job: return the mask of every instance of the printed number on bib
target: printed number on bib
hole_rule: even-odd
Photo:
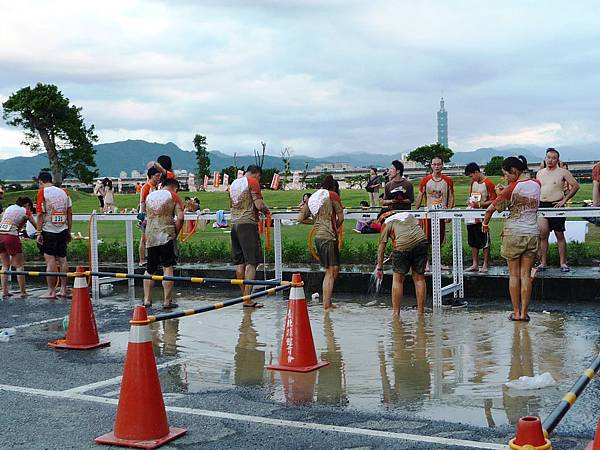
[[[0,223],[0,232],[8,232],[11,230],[12,224],[8,222],[2,222],[4,223]]]
[[[62,225],[66,224],[66,215],[63,213],[59,213],[53,212],[51,215],[51,223],[54,225]]]

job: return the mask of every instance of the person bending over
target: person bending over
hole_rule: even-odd
[[[393,243],[393,267],[392,300],[393,317],[399,317],[401,304],[403,297],[403,286],[406,274],[412,270],[412,277],[415,288],[418,312],[420,315],[424,314],[424,308],[426,293],[425,271],[428,253],[428,243],[424,232],[415,217],[407,212],[398,212],[385,219],[379,242],[377,257],[377,278],[383,278],[383,265],[385,249],[390,238]]]

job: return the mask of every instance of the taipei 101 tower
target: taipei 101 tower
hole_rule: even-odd
[[[440,101],[440,109],[437,113],[437,123],[438,143],[442,145],[448,149],[448,125],[447,112],[444,107],[444,98],[442,97]]]

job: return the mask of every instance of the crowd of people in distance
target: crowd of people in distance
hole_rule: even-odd
[[[471,181],[465,208],[485,211],[483,217],[465,221],[472,262],[466,272],[488,272],[490,265],[490,221],[494,212],[508,211],[501,235],[501,256],[507,260],[509,275],[509,291],[513,309],[509,319],[516,321],[528,321],[533,276],[538,271],[546,271],[549,233],[554,232],[558,243],[561,272],[568,272],[564,218],[546,218],[538,215],[538,208],[565,207],[578,190],[579,183],[561,162],[559,151],[548,147],[543,164],[535,178],[529,177],[527,162],[523,156],[505,158],[501,167],[507,185],[494,185],[476,163],[467,164],[464,173]],[[418,314],[423,315],[426,295],[425,275],[428,271],[432,234],[431,219],[418,220],[410,212],[414,204],[416,210],[423,207],[428,210],[453,208],[457,202],[452,178],[443,173],[444,162],[439,156],[430,161],[431,173],[420,181],[415,199],[413,184],[405,177],[402,161],[394,160],[381,176],[372,167],[366,185],[369,201],[361,202],[362,207],[380,207],[377,220],[369,224],[367,232],[380,233],[375,272],[377,278],[382,278],[388,243],[392,242],[392,310],[394,316],[399,316],[405,278],[410,272],[416,293]],[[42,171],[38,177],[39,188],[35,204],[29,197],[20,197],[3,212],[0,222],[0,257],[4,271],[11,266],[22,271],[24,262],[19,233],[28,225],[27,236],[35,238],[44,257],[47,272],[67,271],[67,245],[71,239],[72,217],[72,202],[66,191],[53,185],[51,174]],[[201,202],[196,198],[178,196],[180,186],[173,171],[171,157],[162,155],[147,165],[147,181],[136,189],[139,194],[138,218],[141,231],[139,262],[149,276],[161,270],[166,275],[172,275],[178,258],[177,238],[184,226],[184,213],[199,211]],[[305,193],[299,205],[297,223],[313,225],[315,255],[325,270],[322,289],[324,310],[335,308],[332,298],[341,263],[340,248],[344,211],[338,182],[329,174],[322,181],[321,188],[312,193]],[[260,186],[262,167],[252,165],[229,186],[232,259],[239,279],[255,279],[257,266],[264,261],[258,224],[270,211],[263,198]],[[114,212],[114,192],[111,179],[105,178],[96,183],[94,190],[105,213]],[[66,278],[47,277],[47,291],[42,298],[66,297],[67,292]],[[593,206],[600,206],[600,162],[593,167]],[[163,309],[178,307],[173,301],[173,282],[163,281]],[[145,280],[143,305],[151,308],[153,280]],[[17,277],[21,296],[27,296],[24,277]],[[3,296],[9,296],[7,280],[5,275],[1,276]],[[462,299],[451,299],[450,307],[461,307],[467,305]],[[243,307],[259,308],[261,304],[246,298]],[[251,294],[251,286],[241,285],[242,295]],[[440,219],[441,242],[445,235],[445,221]]]

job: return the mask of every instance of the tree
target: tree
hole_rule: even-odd
[[[94,157],[95,151],[93,145],[98,139],[95,133],[94,124],[87,128],[81,114],[81,108],[71,105],[69,99],[54,85],[38,83],[34,88],[26,87],[12,94],[3,104],[3,118],[8,125],[24,128],[25,138],[22,143],[35,152],[46,151],[54,183],[60,186],[64,178],[71,175],[86,183],[90,183],[97,174],[96,165]]]
[[[452,150],[442,145],[442,144],[438,143],[419,147],[409,153],[407,159],[413,161],[417,162],[421,164],[426,167],[430,167],[431,159],[435,156],[440,156],[444,162],[449,162],[454,154]]]
[[[210,160],[209,155],[207,149],[206,141],[206,137],[198,134],[196,134],[193,141],[194,146],[196,149],[196,155],[197,167],[198,179],[201,180],[207,175],[210,176]]]
[[[493,156],[490,161],[486,164],[484,168],[484,172],[486,176],[498,175],[502,175],[502,164],[505,157],[499,156]]]
[[[288,182],[288,177],[292,175],[290,167],[291,156],[290,147],[285,147],[281,152],[281,160],[282,158],[284,168],[283,172],[284,178],[283,176],[282,185],[284,189]]]
[[[263,168],[262,170],[260,182],[261,188],[270,188],[273,177],[275,173],[279,173],[279,169],[273,168]]]
[[[237,177],[237,175],[238,169],[243,171],[245,170],[244,166],[240,167],[238,167],[234,165],[235,166],[229,166],[221,170],[221,176],[222,178],[225,173],[229,176],[229,183],[233,182]]]
[[[369,175],[365,174],[363,175],[355,175],[350,177],[345,180],[348,184],[351,189],[352,189],[356,186],[358,186],[362,190],[364,183],[365,185],[369,178]]]
[[[315,177],[311,178],[307,178],[305,181],[306,185],[307,188],[312,189],[317,189],[321,188],[322,183],[325,177],[332,174],[326,172],[321,174],[320,174]]]

